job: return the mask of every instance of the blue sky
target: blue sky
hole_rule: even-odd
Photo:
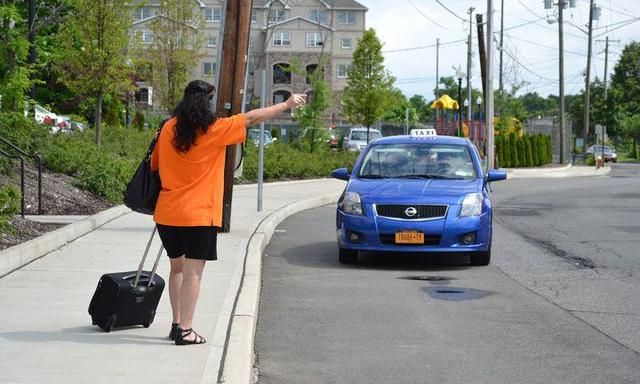
[[[435,84],[436,62],[436,50],[434,46],[438,37],[444,45],[440,47],[439,76],[454,76],[454,66],[462,65],[466,71],[466,42],[469,26],[467,9],[474,6],[472,83],[475,88],[481,87],[480,68],[477,53],[477,38],[475,20],[475,13],[483,13],[485,22],[487,18],[487,0],[358,0],[369,9],[366,18],[367,28],[375,28],[384,46],[385,66],[397,80],[396,84],[408,97],[419,93],[431,101]],[[543,0],[505,0],[504,67],[505,88],[525,82],[518,94],[536,91],[542,95],[558,94],[558,25],[554,10],[545,10]],[[610,76],[625,44],[631,41],[640,41],[640,0],[596,0],[595,4],[601,8],[600,20],[594,22],[594,35],[592,69],[592,78],[603,78],[604,72],[605,43],[600,41],[607,37],[621,42],[610,43],[608,72]],[[575,94],[584,88],[584,74],[587,63],[587,31],[589,0],[576,0],[576,7],[564,11],[565,49],[565,94]],[[498,72],[499,56],[497,51],[500,26],[500,0],[494,0],[495,64],[494,87],[498,88]]]

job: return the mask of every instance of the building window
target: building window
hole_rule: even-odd
[[[342,38],[341,41],[341,48],[344,49],[352,49],[352,39],[350,38]]]
[[[208,76],[214,76],[215,74],[216,67],[216,63],[208,62],[204,62],[203,65],[203,75]]]
[[[273,41],[273,45],[276,46],[283,46],[287,47],[290,46],[291,42],[291,33],[289,32],[275,32],[274,34]]]
[[[323,10],[313,10],[313,9],[309,11],[309,19],[323,24],[327,24],[327,11]]]
[[[306,84],[310,84],[311,82],[311,76],[318,68],[318,64],[311,64],[306,66]]]
[[[207,43],[207,47],[216,47],[217,45],[217,41],[218,37],[217,35],[209,34],[208,37]]]
[[[278,90],[273,93],[273,105],[284,102],[290,98],[291,94],[289,91],[283,90]]]
[[[286,63],[281,63],[273,65],[273,84],[291,84],[291,74],[290,65]]]
[[[153,32],[144,30],[142,31],[136,31],[136,35],[139,40],[142,44],[152,44],[153,42]]]
[[[133,13],[133,17],[134,21],[139,21],[147,19],[151,17],[152,17],[152,9],[149,7],[140,7],[135,9]]]
[[[253,11],[252,9],[251,18],[251,22],[253,23],[257,23],[258,19],[257,17],[258,15],[255,9]]]
[[[306,46],[311,47],[319,47],[323,46],[323,37],[321,33],[317,32],[313,32],[311,33],[306,33]]]
[[[337,11],[338,24],[348,25],[355,24],[355,13],[354,11],[344,10],[341,10]]]
[[[205,17],[204,17],[206,22],[220,22],[221,20],[221,8],[205,8],[204,13],[205,13]]]
[[[270,24],[271,23],[272,23],[284,21],[287,17],[287,10],[283,9],[272,9],[269,14],[268,20]]]
[[[138,88],[135,92],[135,99],[136,103],[146,104],[148,105],[152,105],[152,87],[140,87],[142,88]]]
[[[340,79],[348,78],[348,72],[350,68],[350,65],[346,64],[337,64],[336,69],[336,74],[337,78],[342,78]]]

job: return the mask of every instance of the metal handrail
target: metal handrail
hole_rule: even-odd
[[[26,152],[9,141],[7,139],[0,137],[0,140],[8,145],[20,153],[25,156],[36,160],[38,168],[38,214],[41,215],[43,214],[42,203],[42,160],[40,155],[36,154],[30,154]],[[23,184],[24,182],[24,172],[23,170],[22,179]],[[24,189],[23,194],[24,196]],[[24,211],[23,214],[24,217]]]
[[[0,154],[12,159],[19,159],[21,166],[21,180],[20,184],[21,192],[21,215],[24,219],[25,213],[25,180],[24,176],[25,170],[25,165],[24,158],[21,156],[12,155],[0,149]]]

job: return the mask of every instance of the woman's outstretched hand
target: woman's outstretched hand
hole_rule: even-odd
[[[288,99],[286,103],[289,108],[294,108],[305,104],[307,96],[304,94],[292,94],[292,96]]]

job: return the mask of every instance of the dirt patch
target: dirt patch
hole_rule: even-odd
[[[42,215],[93,215],[115,205],[79,188],[74,185],[75,179],[67,175],[43,171],[42,178]],[[0,250],[16,245],[42,235],[63,226],[62,224],[49,224],[34,222],[18,216],[9,221],[9,229],[0,235]],[[38,197],[37,168],[32,164],[28,164],[25,171],[25,215],[38,215]],[[0,174],[0,185],[12,184],[20,187],[20,173],[17,166],[12,175],[10,176]]]

